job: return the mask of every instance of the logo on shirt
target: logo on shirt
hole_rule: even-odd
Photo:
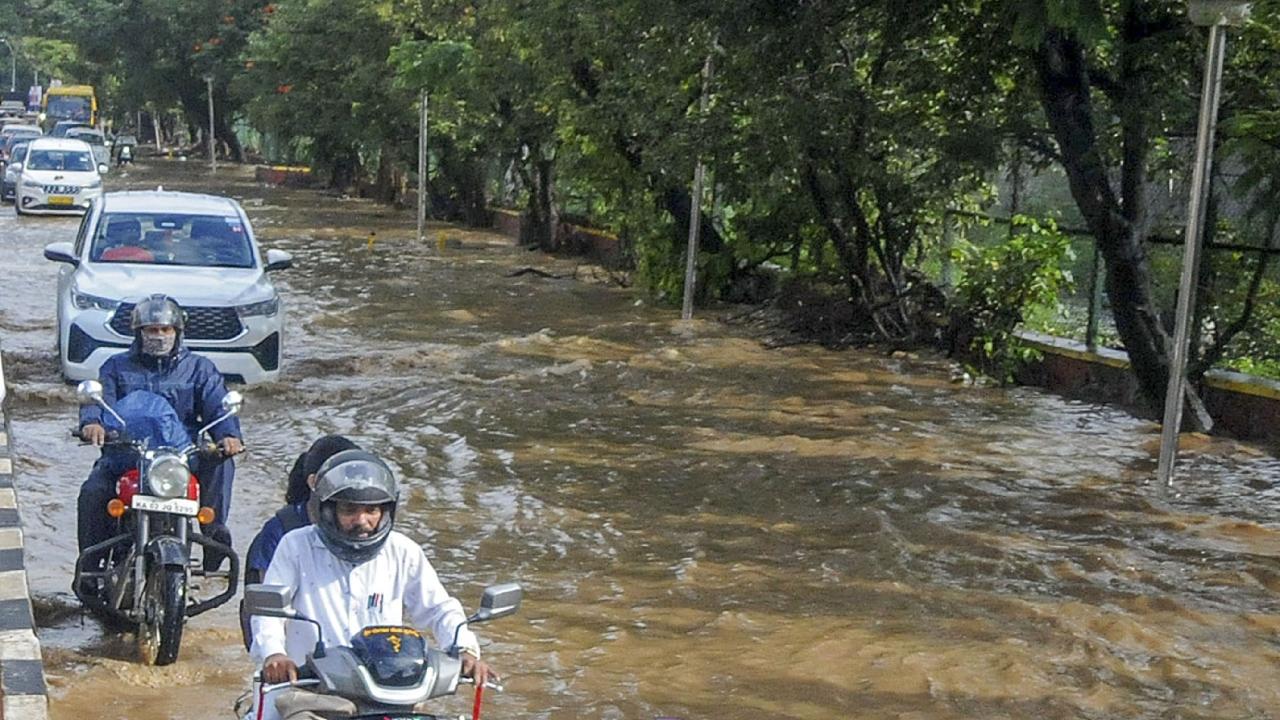
[[[379,612],[381,612],[383,607],[384,595],[383,593],[375,593],[368,596],[367,609],[375,609]]]

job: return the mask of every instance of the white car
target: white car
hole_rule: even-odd
[[[132,310],[137,301],[158,292],[176,299],[187,314],[183,340],[189,349],[209,358],[229,381],[251,383],[274,381],[280,373],[285,308],[267,273],[291,267],[291,254],[278,250],[266,250],[264,262],[246,214],[235,200],[218,196],[157,190],[107,193],[92,203],[73,243],[52,243],[44,249],[45,258],[66,264],[59,274],[57,308],[58,344],[62,374],[69,382],[96,378],[105,359],[128,348],[134,339],[130,324]]]
[[[94,199],[102,194],[102,173],[107,167],[97,163],[89,145],[83,141],[41,137],[31,141],[25,159],[20,168],[16,167],[17,179],[14,206],[19,215],[36,213],[49,214],[83,214]]]

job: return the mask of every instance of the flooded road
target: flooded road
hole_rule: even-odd
[[[470,607],[488,582],[516,579],[527,589],[521,614],[481,628],[487,656],[508,679],[504,695],[486,694],[486,717],[573,718],[1254,718],[1280,715],[1280,523],[1280,461],[1256,448],[1216,439],[1188,438],[1178,494],[1166,495],[1145,483],[1154,473],[1158,428],[1117,411],[1023,389],[984,389],[952,383],[946,362],[802,347],[766,351],[742,329],[711,322],[679,323],[676,314],[607,284],[509,273],[532,264],[554,275],[573,274],[574,264],[517,250],[499,236],[433,226],[432,239],[460,239],[461,247],[415,244],[411,213],[310,192],[259,187],[239,168],[218,175],[175,163],[139,168],[113,186],[214,189],[241,198],[264,245],[292,251],[296,266],[276,276],[289,316],[282,382],[248,388],[243,423],[251,452],[238,466],[232,524],[241,549],[278,505],[292,459],[321,433],[341,432],[390,459],[409,497],[397,527],[423,543],[446,585]],[[148,669],[132,661],[132,646],[77,611],[67,592],[74,555],[74,497],[95,455],[66,436],[76,417],[72,391],[58,380],[53,351],[54,264],[41,259],[43,244],[72,238],[76,221],[16,218],[0,210],[0,246],[6,259],[0,314],[31,582],[37,598],[55,718],[225,720],[250,671],[231,607],[197,618],[188,627],[178,664]],[[456,715],[471,707],[461,696],[440,708]]]

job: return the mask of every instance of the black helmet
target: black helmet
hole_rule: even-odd
[[[317,471],[316,486],[310,498],[308,509],[322,541],[329,550],[342,560],[359,565],[373,558],[388,538],[392,529],[398,496],[397,484],[391,469],[377,456],[361,450],[347,450],[331,456]],[[344,533],[339,527],[335,507],[337,501],[383,506],[384,512],[377,528],[368,537],[357,538]]]
[[[180,333],[184,327],[186,316],[179,304],[171,298],[163,294],[154,294],[140,302],[133,308],[131,319],[131,328],[136,334],[142,327],[153,326],[172,326]]]

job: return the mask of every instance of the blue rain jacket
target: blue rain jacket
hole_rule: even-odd
[[[99,373],[105,402],[120,413],[117,403],[130,394],[140,390],[160,396],[169,404],[186,430],[191,442],[196,440],[195,434],[204,424],[222,416],[221,402],[227,391],[222,376],[210,360],[192,353],[180,343],[170,355],[160,358],[144,355],[136,341],[128,351],[112,356],[102,366]],[[242,437],[238,417],[232,416],[215,425],[209,432],[216,442],[228,437]],[[93,403],[80,408],[80,427],[94,423],[110,427],[103,418],[111,416]]]
[[[168,401],[157,394],[144,390],[138,390],[128,394],[112,406],[126,424],[128,437],[136,441],[146,441],[148,449],[162,447],[184,449],[192,443],[190,434]],[[110,413],[103,413],[104,429],[123,431],[118,422]]]

